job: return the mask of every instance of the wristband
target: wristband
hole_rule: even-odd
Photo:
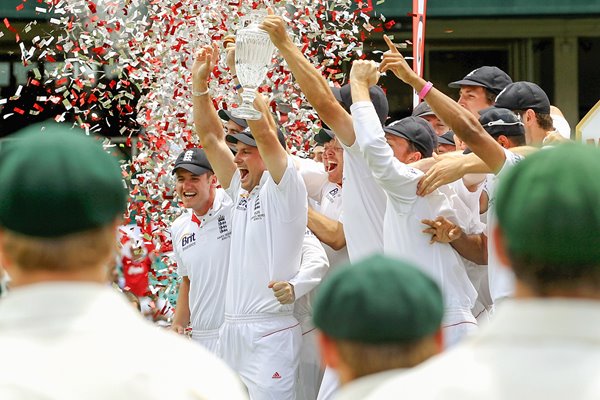
[[[433,84],[429,81],[428,81],[421,90],[418,95],[419,101],[423,100],[424,98],[429,92],[433,86]]]
[[[208,94],[209,93],[209,89],[207,88],[205,91],[201,92],[192,91],[192,95],[195,97],[200,97]]]
[[[238,85],[235,85],[233,89],[237,91],[242,88],[242,85],[240,84],[236,84]]]

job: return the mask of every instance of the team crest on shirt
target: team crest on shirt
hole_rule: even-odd
[[[186,250],[196,245],[196,240],[195,233],[189,233],[182,236],[181,241],[182,250]]]
[[[260,195],[257,195],[254,205],[253,210],[253,214],[251,220],[254,221],[260,220],[264,218],[266,216],[265,215],[262,211],[260,199]]]
[[[217,236],[217,239],[222,240],[228,239],[231,235],[231,232],[228,227],[226,219],[223,215],[220,215],[217,220],[219,232],[219,236]]]

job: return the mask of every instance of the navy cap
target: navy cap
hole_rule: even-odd
[[[443,144],[455,146],[454,133],[454,132],[450,130],[448,131],[442,135],[438,136],[438,145]]]
[[[385,93],[381,87],[374,85],[369,88],[370,97],[382,125],[384,124],[387,119],[389,110],[389,105]],[[350,84],[346,84],[339,88],[331,88],[332,92],[337,100],[341,103],[346,110],[350,113],[350,108],[352,104],[351,88]]]
[[[550,102],[545,92],[535,83],[524,81],[519,81],[509,85],[496,97],[496,106],[513,110],[522,110],[533,109],[536,113],[550,114]]]
[[[314,137],[315,142],[321,145],[322,145],[334,139],[336,137],[335,136],[334,132],[328,129],[324,128],[322,128]]]
[[[507,86],[513,82],[509,75],[497,67],[493,66],[483,66],[472,71],[465,76],[462,80],[451,82],[448,86],[452,88],[458,88],[461,86],[481,86],[496,94],[500,93]]]
[[[413,110],[411,115],[417,117],[422,117],[430,115],[435,115],[430,106],[424,101],[420,103],[413,109]]]
[[[524,136],[524,125],[516,114],[506,108],[490,107],[481,111],[479,121],[485,130],[492,136],[497,136],[501,135],[510,136]]]
[[[200,148],[191,148],[180,153],[176,160],[172,173],[173,175],[179,167],[189,171],[196,175],[200,175],[204,174],[208,172],[214,172],[209,162],[204,150]]]
[[[243,129],[247,129],[248,128],[248,124],[246,120],[244,119],[238,118],[233,116],[231,112],[231,111],[223,109],[222,109],[217,112],[219,116],[222,120],[227,121],[231,120],[232,121],[243,128]]]
[[[248,129],[236,134],[230,134],[226,135],[226,141],[232,143],[236,143],[239,141],[245,144],[250,146],[257,147],[256,142],[250,130]],[[278,140],[284,149],[287,149],[286,140],[285,142],[285,137],[281,129],[277,129],[277,136]]]
[[[384,128],[385,132],[401,137],[414,144],[423,157],[431,157],[434,150],[437,145],[437,137],[431,125],[425,120],[419,117],[414,117],[410,116],[394,122]]]

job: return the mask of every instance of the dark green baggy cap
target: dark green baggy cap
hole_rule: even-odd
[[[125,210],[127,196],[119,165],[115,158],[104,151],[101,144],[81,131],[72,129],[68,125],[47,122],[28,127],[13,135],[0,146],[0,227],[28,236],[47,238],[58,237],[102,226],[111,222]]]
[[[397,343],[413,341],[432,335],[440,329],[444,309],[442,295],[436,283],[419,269],[408,263],[380,255],[374,255],[354,264],[337,268],[322,284],[316,295],[313,312],[315,325],[323,332],[332,338],[365,343]]]

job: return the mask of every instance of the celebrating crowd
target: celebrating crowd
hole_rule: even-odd
[[[538,84],[514,81],[498,67],[481,66],[448,86],[460,90],[458,103],[418,76],[386,35],[387,48],[379,64],[371,60],[354,61],[346,86],[333,87],[297,48],[286,31],[285,21],[270,11],[260,25],[285,60],[302,92],[321,120],[312,159],[293,156],[264,96],[258,93],[253,104],[262,117],[242,120],[228,109],[215,109],[209,84],[215,64],[224,56],[238,93],[244,90],[237,79],[234,41],[228,40],[222,55],[218,43],[199,48],[192,70],[193,121],[201,146],[183,150],[173,165],[177,196],[187,210],[171,224],[171,240],[181,282],[170,332],[147,325],[123,297],[103,283],[126,197],[118,168],[94,141],[56,123],[44,130],[33,126],[0,151],[0,263],[12,278],[12,291],[0,301],[0,392],[1,398],[92,398],[300,399],[483,398],[596,399],[600,390],[594,378],[599,360],[600,188],[600,153],[592,147],[571,143],[569,125]],[[388,119],[389,103],[378,82],[382,73],[393,75],[415,90],[421,101],[411,116],[395,121]],[[184,336],[191,328],[191,341]]]

